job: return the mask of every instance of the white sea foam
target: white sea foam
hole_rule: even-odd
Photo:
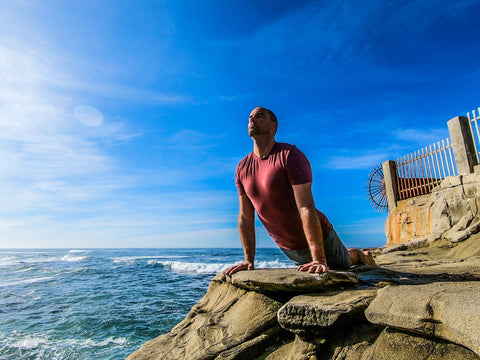
[[[125,256],[113,258],[113,262],[116,263],[122,263],[133,264],[138,261],[145,260],[150,260],[157,261],[154,259],[173,259],[186,258],[189,256],[182,256],[176,255],[172,256],[164,255],[159,255],[157,256]]]
[[[73,249],[68,252],[70,253],[90,253],[90,250],[82,249]]]
[[[26,337],[19,339],[16,340],[10,344],[11,347],[21,349],[33,349],[37,348],[41,345],[47,343],[47,339],[43,338],[44,337],[30,336],[26,336]]]
[[[4,257],[1,257],[0,260],[0,267],[7,266],[16,265],[20,263],[16,256],[8,256]]]
[[[111,336],[101,341],[96,341],[92,339],[67,339],[62,341],[62,345],[65,345],[69,347],[89,348],[92,347],[103,347],[107,346],[111,344],[121,345],[125,345],[128,340],[124,337],[115,338]]]
[[[160,264],[170,269],[175,272],[204,274],[209,273],[216,273],[221,271],[228,267],[228,264],[220,263],[194,263],[175,261],[162,261],[150,260],[148,263],[152,265]]]
[[[8,345],[14,348],[28,350],[33,349],[37,349],[40,347],[46,347],[59,349],[60,348],[80,348],[103,347],[108,346],[111,344],[120,345],[120,346],[124,345],[129,341],[124,337],[117,337],[119,338],[109,337],[101,341],[95,341],[92,339],[75,339],[53,340],[48,337],[26,335],[21,338],[17,338]]]
[[[40,282],[44,282],[49,281],[53,279],[53,277],[40,277],[38,278],[34,278],[22,280],[11,281],[0,283],[0,287],[7,287],[16,285],[21,284],[28,284]]]
[[[256,268],[294,268],[296,267],[293,262],[289,261],[284,261],[274,260],[272,261],[260,261],[255,264]]]
[[[234,263],[194,263],[175,261],[164,261],[150,260],[147,264],[154,265],[160,264],[168,268],[175,272],[186,273],[206,274],[209,273],[217,273],[223,271],[230,266],[234,265]],[[279,268],[292,267],[291,265],[277,260],[272,261],[261,261],[256,264],[256,268]]]
[[[85,256],[87,255],[82,256],[78,256],[67,254],[61,258],[61,261],[70,262],[76,262],[85,260],[90,258],[90,256]]]
[[[58,257],[54,257],[26,258],[19,258],[15,256],[9,256],[1,258],[0,259],[0,267],[6,266],[27,265],[34,264],[47,263],[56,262],[58,261]]]

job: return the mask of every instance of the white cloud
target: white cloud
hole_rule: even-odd
[[[123,123],[106,118],[99,110],[87,105],[75,108],[77,100],[66,70],[55,61],[56,55],[33,45],[22,44],[22,40],[11,39],[0,43],[0,159],[0,186],[2,193],[0,212],[4,219],[1,238],[5,239],[5,227],[21,223],[27,228],[34,229],[33,218],[48,222],[62,214],[69,215],[83,211],[80,205],[103,199],[113,192],[131,186],[131,177],[119,173],[115,159],[102,150],[100,141],[121,141],[137,135],[129,132]]]
[[[74,109],[74,115],[79,121],[87,126],[96,127],[103,125],[104,119],[103,114],[93,107],[86,105],[77,105]]]
[[[369,169],[378,164],[388,160],[388,153],[382,152],[364,152],[366,153],[340,156],[333,156],[329,158],[323,166],[323,167],[340,170],[365,169]]]
[[[217,139],[222,135],[212,135],[189,129],[183,129],[164,140],[168,147],[183,150],[199,150],[207,148],[215,147]]]
[[[395,139],[406,142],[415,143],[419,146],[427,146],[437,142],[445,139],[448,135],[448,130],[446,125],[444,128],[430,129],[402,129],[391,132]]]
[[[72,204],[63,198],[56,204],[50,203],[45,211],[36,208],[31,211],[23,206],[21,213],[5,214],[0,220],[0,247],[12,247],[19,246],[34,247],[39,245],[52,247],[168,247],[213,246],[229,239],[219,236],[235,224],[236,214],[223,211],[225,207],[236,203],[236,197],[233,192],[203,191],[201,192],[184,192],[140,194],[120,194],[104,198],[96,202],[89,201],[85,206],[78,204],[72,208],[67,207]],[[239,246],[239,240],[234,230],[229,246]],[[43,203],[53,201],[51,197],[46,199],[38,199]]]

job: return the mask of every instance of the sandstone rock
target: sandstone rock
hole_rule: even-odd
[[[224,351],[219,354],[214,360],[251,360],[258,357],[261,358],[264,354],[269,352],[269,350],[272,350],[272,346],[276,345],[279,341],[275,341],[275,337],[279,337],[282,332],[281,328],[275,327],[270,329],[253,339],[245,342],[233,348]]]
[[[444,189],[462,185],[463,175],[458,175],[460,176],[450,176],[443,179],[440,184],[440,188]]]
[[[369,289],[342,291],[330,291],[313,295],[301,295],[293,298],[280,308],[278,312],[278,321],[282,327],[293,332],[298,335],[304,336],[307,333],[320,333],[326,329],[333,326],[337,327],[346,325],[353,326],[360,319],[364,319],[364,310],[376,295],[377,288],[370,288]]]
[[[450,230],[446,232],[443,236],[444,237],[453,243],[457,243],[463,241],[468,238],[473,234],[479,233],[480,229],[480,220],[477,218],[473,218],[473,215],[471,213],[467,213],[464,218],[463,218]]]
[[[281,304],[259,293],[244,290],[227,283],[213,281],[209,287],[207,293],[192,309],[185,319],[172,329],[170,333],[158,337],[145,343],[140,349],[130,355],[127,359],[132,360],[142,359],[175,360],[201,360],[214,359],[218,354],[262,335],[273,335],[268,329],[279,327],[276,318],[276,314]]]
[[[427,338],[410,334],[387,328],[379,337],[371,347],[361,349],[354,354],[355,357],[337,357],[332,360],[401,360],[414,360],[418,359],[427,360],[479,360],[480,358],[473,352],[460,346],[450,343],[446,343],[440,340]],[[358,353],[363,351],[363,354]]]
[[[465,346],[480,355],[480,295],[480,282],[470,281],[472,282],[445,282],[420,285],[390,286],[379,290],[377,296],[366,310],[365,315],[370,322],[374,323],[412,331],[433,337],[437,337]]]
[[[434,188],[430,194],[399,201],[397,207],[390,212],[386,222],[387,244],[393,244],[411,242],[426,238],[431,242],[444,238],[456,242],[463,241],[471,235],[480,232],[480,187],[479,174],[469,174],[471,175],[446,177],[439,186]]]
[[[225,281],[242,289],[255,291],[263,293],[274,292],[319,292],[326,288],[357,285],[359,280],[356,274],[346,271],[329,271],[324,274],[312,274],[305,272],[300,272],[292,268],[287,269],[260,269],[249,271],[242,271],[230,276],[225,275],[222,273],[217,275],[212,281]]]
[[[366,349],[377,339],[383,328],[365,322],[355,324],[347,328],[339,329],[333,329],[323,337],[309,338],[305,338],[297,335],[294,341],[283,346],[267,356],[264,360],[284,360],[288,359],[293,360],[303,359],[346,360],[359,360]]]
[[[450,219],[449,215],[447,202],[445,198],[441,197],[434,201],[429,210],[428,216],[431,220],[427,226],[429,229],[428,233],[428,237],[429,241],[433,241],[440,238],[444,232],[450,229],[452,225]],[[420,208],[416,210],[418,211],[424,210]],[[422,236],[424,235],[422,232]]]
[[[317,345],[309,342],[303,341],[300,337],[296,336],[295,340],[281,347],[267,356],[264,360],[318,360],[317,355]]]
[[[368,349],[370,345],[368,342],[364,341],[364,342],[359,343],[339,348],[338,347],[336,351],[332,356],[331,360],[359,360],[363,356],[364,352]]]

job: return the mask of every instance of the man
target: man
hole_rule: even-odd
[[[248,132],[253,141],[253,151],[239,163],[236,172],[236,183],[239,194],[239,206],[238,227],[244,254],[244,261],[226,269],[223,273],[231,275],[239,271],[254,269],[255,247],[255,212],[275,242],[286,255],[298,265],[297,270],[312,273],[326,273],[330,267],[334,269],[347,269],[350,265],[363,264],[371,265],[375,264],[371,253],[352,248],[347,250],[324,214],[316,209],[311,189],[312,177],[310,165],[304,154],[293,145],[275,142],[275,136],[278,125],[277,119],[273,111],[257,106],[249,115]]]

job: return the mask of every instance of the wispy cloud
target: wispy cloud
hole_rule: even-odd
[[[136,239],[146,246],[167,246],[177,239],[176,246],[181,246],[182,236],[172,235],[182,229],[187,244],[187,235],[214,226],[232,226],[233,215],[218,211],[218,206],[229,207],[236,199],[234,192],[227,194],[216,191],[210,193],[181,190],[183,184],[190,184],[201,176],[207,176],[203,171],[193,172],[191,167],[185,168],[158,166],[154,169],[126,169],[109,150],[114,145],[137,140],[143,134],[130,131],[128,123],[110,118],[101,109],[85,103],[80,90],[101,95],[109,94],[108,88],[85,82],[80,84],[74,80],[52,54],[45,54],[32,46],[25,54],[19,47],[0,46],[0,156],[0,185],[2,193],[0,229],[1,247],[34,246],[32,239],[51,246],[63,246],[67,243],[79,246],[98,246],[100,238],[102,246],[135,246],[131,239]],[[167,146],[199,151],[215,145],[215,137],[187,129],[177,133],[166,141]],[[158,94],[133,91],[141,98],[149,97],[153,101]],[[131,97],[133,92],[117,89],[116,97]],[[163,98],[157,101],[174,103],[184,100],[177,98]]]
[[[448,130],[446,125],[444,128],[430,129],[402,129],[393,131],[392,134],[396,140],[397,140],[409,143],[414,143],[421,147],[426,146],[445,139],[448,135]]]
[[[6,161],[2,162],[3,171],[1,176],[19,176],[23,173],[29,179],[71,177],[110,169],[111,160],[99,151],[94,139],[98,137],[112,140],[127,139],[135,135],[127,132],[124,124],[105,119],[101,112],[89,106],[90,115],[77,113],[74,117],[75,99],[63,90],[68,84],[60,88],[56,84],[57,75],[62,73],[62,69],[45,60],[47,54],[25,54],[0,44],[0,53],[4,56],[0,57],[0,102],[0,137],[3,141],[2,156]]]
[[[424,2],[372,1],[365,5],[365,2],[345,1],[315,1],[297,5],[297,9],[271,21],[262,22],[248,37],[212,42],[210,45],[239,56],[239,63],[242,71],[251,71],[265,75],[269,74],[276,79],[296,79],[300,83],[314,79],[330,84],[331,92],[348,84],[373,88],[378,84],[420,84],[431,78],[431,74],[422,70],[430,63],[430,58],[418,62],[419,66],[412,67],[402,62],[404,55],[413,62],[409,56],[416,41],[424,41],[424,35],[439,27],[439,23],[446,19],[456,22],[466,22],[469,10],[475,1],[468,0],[456,2]],[[411,34],[412,42],[398,42],[394,40],[400,38],[405,34]],[[408,46],[404,53],[399,46]],[[399,60],[391,57],[397,52]]]
[[[69,71],[71,64],[65,69],[63,61],[56,61],[62,57],[34,44],[21,45],[23,40],[17,39],[0,43],[0,158],[0,186],[2,190],[2,200],[0,204],[2,239],[0,246],[15,245],[15,241],[24,238],[31,238],[36,231],[40,237],[44,228],[46,238],[68,224],[73,232],[78,231],[90,224],[100,231],[104,225],[98,219],[122,206],[129,210],[136,205],[135,200],[124,197],[124,190],[137,188],[142,181],[150,182],[142,173],[126,172],[116,158],[106,151],[105,144],[129,141],[142,134],[130,131],[126,122],[121,122],[106,115],[99,109],[83,103],[79,90],[95,94],[105,95],[114,85],[98,86],[93,82],[78,82]],[[152,101],[171,102],[184,101],[178,98],[168,98],[152,93],[148,95]],[[117,90],[116,96],[130,97],[135,91]],[[138,91],[138,97],[146,98],[145,93]],[[166,169],[165,173],[174,174]]]
[[[7,214],[0,219],[1,242],[0,247],[32,246],[31,240],[33,235],[41,242],[61,247],[68,243],[72,246],[91,247],[136,247],[140,246],[165,247],[175,247],[192,246],[192,241],[196,241],[196,246],[212,246],[228,239],[222,239],[219,234],[223,233],[223,229],[234,228],[236,215],[222,209],[236,202],[235,194],[231,192],[211,191],[174,192],[166,193],[127,194],[120,192],[114,193],[95,202],[90,201],[84,205],[77,203],[73,208],[69,208],[70,202],[63,203],[49,204],[49,208],[44,211],[38,208],[30,209],[23,207],[21,215],[17,214]],[[38,199],[44,204],[46,199]],[[239,246],[231,242],[229,246]],[[212,241],[208,241],[208,233]],[[66,201],[61,195],[60,200]]]
[[[164,143],[166,147],[184,151],[190,151],[194,150],[196,151],[208,148],[216,147],[217,139],[222,135],[213,135],[189,129],[182,129],[164,140]]]
[[[384,161],[388,160],[388,153],[384,152],[364,152],[366,153],[348,155],[340,156],[331,156],[323,166],[327,168],[338,170],[370,169],[375,165]]]

